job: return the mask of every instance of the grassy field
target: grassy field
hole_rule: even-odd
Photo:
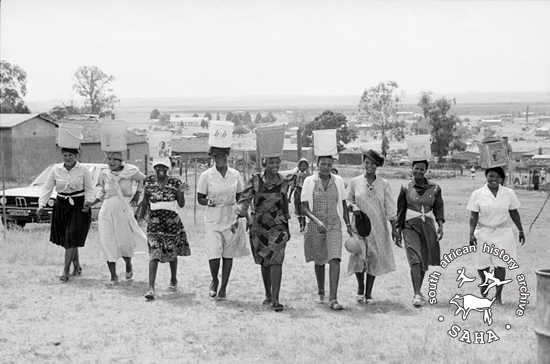
[[[168,293],[169,267],[161,264],[157,283],[159,296],[155,302],[145,302],[143,295],[146,290],[148,259],[143,246],[134,261],[135,280],[113,288],[106,287],[108,272],[99,250],[97,228],[93,227],[85,248],[80,252],[84,275],[62,285],[57,278],[61,271],[63,251],[48,242],[48,226],[29,225],[24,231],[10,231],[7,240],[0,243],[0,284],[2,295],[0,302],[0,357],[2,362],[102,362],[123,363],[146,362],[247,362],[320,363],[331,362],[446,363],[532,363],[536,361],[535,310],[536,268],[549,268],[550,247],[545,243],[550,232],[550,210],[546,210],[527,238],[527,245],[518,251],[519,268],[512,275],[525,274],[531,296],[524,317],[515,316],[519,293],[517,281],[505,286],[503,306],[493,308],[494,323],[490,328],[482,322],[481,313],[473,311],[465,322],[453,315],[455,307],[446,303],[457,292],[478,294],[476,286],[457,288],[455,271],[464,265],[470,277],[474,273],[470,255],[445,268],[431,267],[442,273],[437,288],[438,304],[417,309],[411,306],[412,290],[404,250],[394,248],[398,270],[378,278],[374,289],[375,305],[360,305],[355,302],[356,278],[346,276],[347,255],[344,251],[339,297],[346,310],[337,312],[314,302],[316,287],[312,265],[304,263],[303,240],[297,229],[297,221],[293,219],[283,274],[281,300],[288,308],[280,314],[261,306],[263,291],[259,269],[249,256],[235,260],[226,302],[219,302],[208,298],[209,272],[203,244],[204,233],[200,218],[194,223],[191,202],[184,221],[190,241],[193,256],[179,259],[179,292]],[[472,180],[465,178],[437,180],[443,188],[446,205],[446,234],[441,244],[443,253],[467,244],[468,228],[466,202],[473,187]],[[492,329],[501,340],[486,345],[466,344],[446,335],[453,323],[471,331]],[[531,191],[517,191],[523,206],[520,210],[525,228],[531,221],[546,195]],[[394,193],[404,180],[391,180]],[[484,182],[479,174],[476,184]]]

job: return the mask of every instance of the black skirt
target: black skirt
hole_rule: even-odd
[[[58,197],[55,201],[52,214],[50,240],[54,244],[67,248],[83,247],[91,224],[91,211],[86,212],[82,212],[84,201],[84,195],[77,197],[71,197],[74,203],[72,206],[69,199]]]

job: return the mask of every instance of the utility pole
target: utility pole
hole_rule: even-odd
[[[525,121],[527,125],[528,123],[529,107],[529,106],[530,105],[527,105],[525,115]]]

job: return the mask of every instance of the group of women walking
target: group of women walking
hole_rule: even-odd
[[[404,247],[409,265],[413,292],[412,304],[417,308],[423,305],[422,285],[428,267],[440,265],[440,242],[443,237],[444,205],[441,187],[427,179],[428,160],[413,161],[412,179],[400,189],[398,199],[394,198],[388,181],[378,176],[375,170],[384,164],[384,157],[372,150],[363,151],[364,173],[350,180],[347,187],[341,177],[331,172],[334,160],[332,156],[317,156],[317,172],[309,174],[308,161],[300,161],[296,173],[284,176],[279,170],[281,160],[279,156],[268,156],[262,160],[263,170],[244,182],[238,171],[228,166],[229,148],[211,147],[209,152],[215,164],[200,175],[197,187],[197,202],[205,207],[205,238],[203,243],[208,260],[211,277],[208,293],[214,299],[225,300],[234,258],[247,255],[250,247],[255,263],[259,265],[265,292],[264,305],[270,305],[274,311],[282,311],[280,292],[286,245],[290,238],[289,222],[290,218],[289,203],[293,195],[300,228],[304,233],[304,253],[306,262],[313,262],[319,302],[335,310],[343,309],[337,298],[343,244],[350,253],[348,273],[355,274],[357,281],[357,302],[369,304],[373,302],[373,289],[376,277],[396,270],[393,246]],[[93,187],[90,172],[78,162],[78,149],[63,148],[63,163],[53,167],[38,204],[43,209],[55,186],[57,193],[52,217],[50,241],[66,249],[64,268],[60,280],[66,283],[71,277],[70,266],[74,267],[72,275],[82,274],[77,248],[84,246],[91,219],[90,207],[102,200],[98,219],[99,241],[111,276],[109,285],[117,285],[116,261],[123,257],[125,264],[125,278],[129,280],[133,277],[132,259],[136,246],[147,243],[149,250],[149,288],[145,295],[148,300],[155,299],[155,281],[158,263],[168,262],[171,270],[170,290],[177,290],[177,257],[190,255],[189,242],[178,210],[185,206],[184,183],[169,175],[171,164],[167,157],[153,161],[154,174],[146,177],[134,166],[125,162],[121,152],[106,153],[107,167],[101,171],[97,184]],[[470,212],[470,244],[487,243],[506,249],[507,253],[514,254],[516,243],[508,215],[519,230],[519,242],[524,245],[525,239],[518,211],[519,202],[513,190],[503,186],[505,174],[501,167],[485,170],[487,184],[472,193],[467,207]],[[482,254],[477,262],[480,276],[494,266],[494,277],[504,280],[505,266],[496,257]],[[329,295],[325,301],[325,265],[328,265]],[[137,223],[141,218],[147,221],[145,234]],[[502,286],[496,289],[497,302],[501,302]]]

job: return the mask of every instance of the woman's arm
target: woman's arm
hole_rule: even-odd
[[[321,232],[326,232],[327,230],[326,226],[311,212],[309,206],[309,202],[307,201],[302,201],[301,205],[302,211],[304,214],[306,216],[317,225],[319,226]]]
[[[513,210],[509,210],[509,214],[512,220],[516,226],[519,232],[519,241],[521,245],[525,245],[525,236],[524,234],[520,216],[519,211],[516,209],[511,209]]]
[[[39,210],[43,209],[46,205],[50,197],[54,187],[55,187],[55,167],[56,169],[55,165],[50,172],[47,178],[46,182],[41,189],[40,193],[39,202]],[[38,210],[37,213],[39,212]]]
[[[479,218],[479,212],[473,211],[471,211],[470,214],[469,224],[470,230],[470,235],[469,242],[470,240],[470,245],[477,245],[477,241],[474,235],[475,230],[477,226]]]
[[[434,201],[433,212],[436,220],[438,224],[437,235],[439,240],[441,240],[443,236],[443,225],[445,221],[444,216],[444,201],[443,201],[441,188],[437,185],[434,195],[435,200]]]
[[[144,193],[143,200],[142,200],[138,209],[136,218],[137,220],[141,220],[145,218],[149,209],[149,195],[145,189]]]
[[[396,228],[401,231],[404,227],[406,218],[406,212],[408,207],[407,204],[406,191],[402,186],[397,200],[397,207]]]
[[[179,207],[182,208],[185,206],[185,188],[186,188],[185,184],[180,181],[179,180],[176,192],[176,199]]]

